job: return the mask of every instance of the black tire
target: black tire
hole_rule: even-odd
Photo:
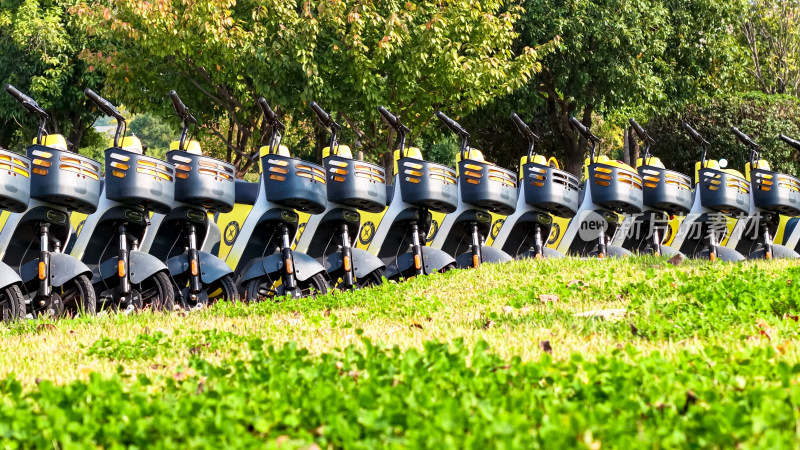
[[[21,290],[18,285],[10,285],[0,291],[0,314],[2,314],[2,321],[5,323],[17,322],[26,315],[25,301]]]
[[[141,297],[143,304],[143,308],[149,308],[155,311],[173,311],[175,307],[175,292],[171,281],[168,275],[162,271],[151,276],[135,287]]]
[[[52,289],[60,295],[64,310],[63,316],[72,317],[82,314],[93,315],[97,314],[97,307],[96,294],[91,282],[88,277],[84,275],[80,275],[61,286]]]
[[[358,278],[356,284],[359,289],[369,287],[381,285],[383,281],[383,269],[378,269],[371,272],[366,275],[366,276]]]
[[[206,289],[209,295],[209,302],[211,303],[217,301],[224,301],[235,302],[239,300],[239,296],[233,279],[231,275],[226,275],[208,286]]]
[[[284,294],[282,285],[274,289],[274,285],[277,280],[266,275],[249,281],[245,285],[245,302],[260,301],[266,299],[273,300],[283,296]],[[325,295],[328,291],[328,284],[325,279],[323,273],[318,273],[304,281],[298,281],[298,286],[301,291],[301,297],[305,297],[319,295]]]

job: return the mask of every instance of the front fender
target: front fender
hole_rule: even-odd
[[[4,289],[9,286],[23,282],[22,280],[17,272],[12,268],[4,263],[0,262],[0,289]]]
[[[485,245],[481,247],[481,263],[496,263],[512,261],[513,258],[505,252],[496,248]],[[472,252],[470,251],[457,256],[456,260],[459,268],[472,268]]]
[[[362,278],[377,270],[385,269],[385,264],[376,256],[362,249],[355,248],[351,248],[353,261],[352,262],[355,278]],[[325,270],[331,273],[343,270],[342,253],[337,251],[326,257],[325,264]]]
[[[277,253],[247,263],[247,268],[241,278],[240,284],[243,284],[250,280],[266,275],[271,275],[282,270],[284,265],[281,254]],[[316,274],[325,272],[325,268],[318,261],[304,253],[298,252],[293,252],[295,276],[298,281],[306,281]]]
[[[55,287],[59,287],[81,275],[85,275],[91,279],[91,270],[82,262],[76,258],[70,255],[62,253],[52,253],[50,256],[50,284]],[[38,265],[39,259],[37,258],[23,265],[20,270],[20,277],[26,284],[38,277]]]
[[[141,251],[131,251],[129,257],[129,270],[131,283],[136,284],[140,284],[145,280],[159,272],[167,270],[167,266],[161,260],[154,256]]]
[[[199,260],[201,281],[206,284],[212,283],[227,275],[232,274],[233,270],[223,261],[214,255],[207,252],[199,251]],[[188,253],[184,253],[173,257],[168,260],[167,264],[170,273],[173,277],[188,273],[190,269]]]

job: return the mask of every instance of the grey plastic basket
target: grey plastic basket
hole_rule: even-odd
[[[295,158],[273,154],[266,154],[261,159],[263,176],[265,181],[266,194],[268,201],[303,212],[314,214],[322,213],[327,205],[326,179],[324,169],[319,165]]]
[[[644,205],[659,210],[675,215],[682,215],[689,212],[693,201],[691,177],[681,173],[654,166],[645,165],[638,168],[643,184],[643,195]]]
[[[95,213],[101,193],[101,186],[100,163],[94,160],[78,154],[39,145],[31,145],[26,152],[31,161],[31,198],[37,199],[46,203],[62,206],[70,210],[88,214]]]
[[[170,211],[173,206],[175,191],[175,165],[156,158],[131,152],[118,148],[110,148],[105,151],[105,183],[106,197],[111,200],[126,204],[143,207],[149,211],[164,214]]]
[[[176,201],[196,206],[200,206],[212,212],[228,212],[232,210],[235,202],[235,167],[231,164],[211,157],[194,154],[179,150],[167,152],[167,160],[175,166],[175,192],[174,196]]]
[[[788,216],[796,216],[800,215],[800,180],[790,175],[776,172],[759,169],[751,170],[751,189],[753,189],[753,200],[756,207],[762,209]]]
[[[386,206],[387,196],[385,170],[379,166],[369,163],[335,155],[331,155],[322,161],[327,173],[327,199],[331,202],[353,207],[364,211],[377,213],[382,211]]]
[[[579,207],[580,185],[578,178],[568,172],[545,165],[534,163],[528,163],[523,166],[523,178],[522,182],[526,203],[533,207],[541,209],[559,217],[570,218],[575,215]]]
[[[641,212],[643,208],[643,202],[642,181],[638,174],[621,168],[601,163],[594,163],[589,166],[589,177],[587,181],[591,186],[592,201],[597,204],[616,212],[626,214],[632,214]]]
[[[750,185],[745,179],[726,172],[714,169],[705,168],[700,170],[699,176],[700,180],[699,187],[702,205],[707,208],[728,214],[748,214],[750,206]]]
[[[506,169],[481,161],[467,159],[459,162],[461,198],[463,202],[502,215],[509,215],[515,211],[518,192],[517,187],[517,177],[515,173]]]
[[[30,199],[31,175],[31,164],[28,158],[6,150],[0,150],[0,175],[4,179],[0,186],[0,209],[16,213],[22,212],[26,210]]]
[[[454,170],[446,166],[414,158],[401,158],[398,162],[399,180],[402,197],[405,202],[420,207],[427,208],[433,211],[447,214],[456,211],[458,202],[458,190],[456,174]]]

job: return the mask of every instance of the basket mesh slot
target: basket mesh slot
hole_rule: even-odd
[[[0,170],[6,170],[13,173],[21,175],[25,177],[29,177],[30,175],[28,162],[22,160],[13,156],[5,154],[0,154]]]

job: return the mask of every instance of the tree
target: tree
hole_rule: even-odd
[[[64,134],[73,145],[78,146],[97,116],[86,104],[82,90],[88,87],[101,91],[104,75],[78,57],[88,41],[86,35],[67,11],[75,3],[71,0],[0,0],[0,81],[3,85],[11,83],[21,90],[30,94],[51,116],[50,124],[56,132]],[[0,146],[19,147],[26,145],[35,133],[36,120],[19,107],[14,100],[3,92],[0,96]]]
[[[607,1],[587,0],[560,0],[552,3],[529,0],[524,3],[526,12],[520,26],[522,44],[541,41],[548,36],[560,35],[561,42],[556,51],[542,57],[543,70],[535,77],[525,92],[530,103],[542,102],[547,113],[548,125],[563,150],[567,169],[573,173],[580,173],[588,144],[572,130],[568,123],[569,117],[574,115],[591,127],[594,115],[615,112],[649,116],[658,108],[676,106],[709,93],[735,88],[742,83],[743,52],[736,39],[736,27],[739,15],[745,8],[744,1],[696,0],[689,2],[674,0],[655,2],[616,0]]]
[[[152,149],[168,149],[171,142],[177,140],[179,129],[168,121],[164,120],[153,114],[149,113],[143,113],[135,116],[129,125],[129,131],[140,139],[144,145]]]
[[[751,3],[742,27],[742,32],[748,48],[752,64],[751,73],[759,89],[768,94],[788,94],[800,97],[800,0],[756,0]]]
[[[541,40],[547,47],[523,46],[514,51],[515,25],[522,10],[499,0],[479,2],[471,0],[436,1],[322,0],[306,2],[270,0],[159,1],[119,0],[100,6],[83,6],[77,9],[92,34],[110,33],[113,40],[108,50],[86,53],[86,60],[107,70],[110,89],[134,110],[157,109],[165,113],[170,108],[165,93],[176,88],[201,121],[204,132],[218,137],[225,145],[226,155],[219,155],[236,164],[241,176],[252,164],[252,150],[267,132],[254,100],[263,94],[282,115],[300,124],[312,117],[306,103],[315,100],[349,124],[360,147],[374,161],[392,140],[375,109],[382,104],[399,113],[418,134],[439,107],[465,114],[495,97],[523,86],[538,68],[538,53],[551,49],[552,36]]]

